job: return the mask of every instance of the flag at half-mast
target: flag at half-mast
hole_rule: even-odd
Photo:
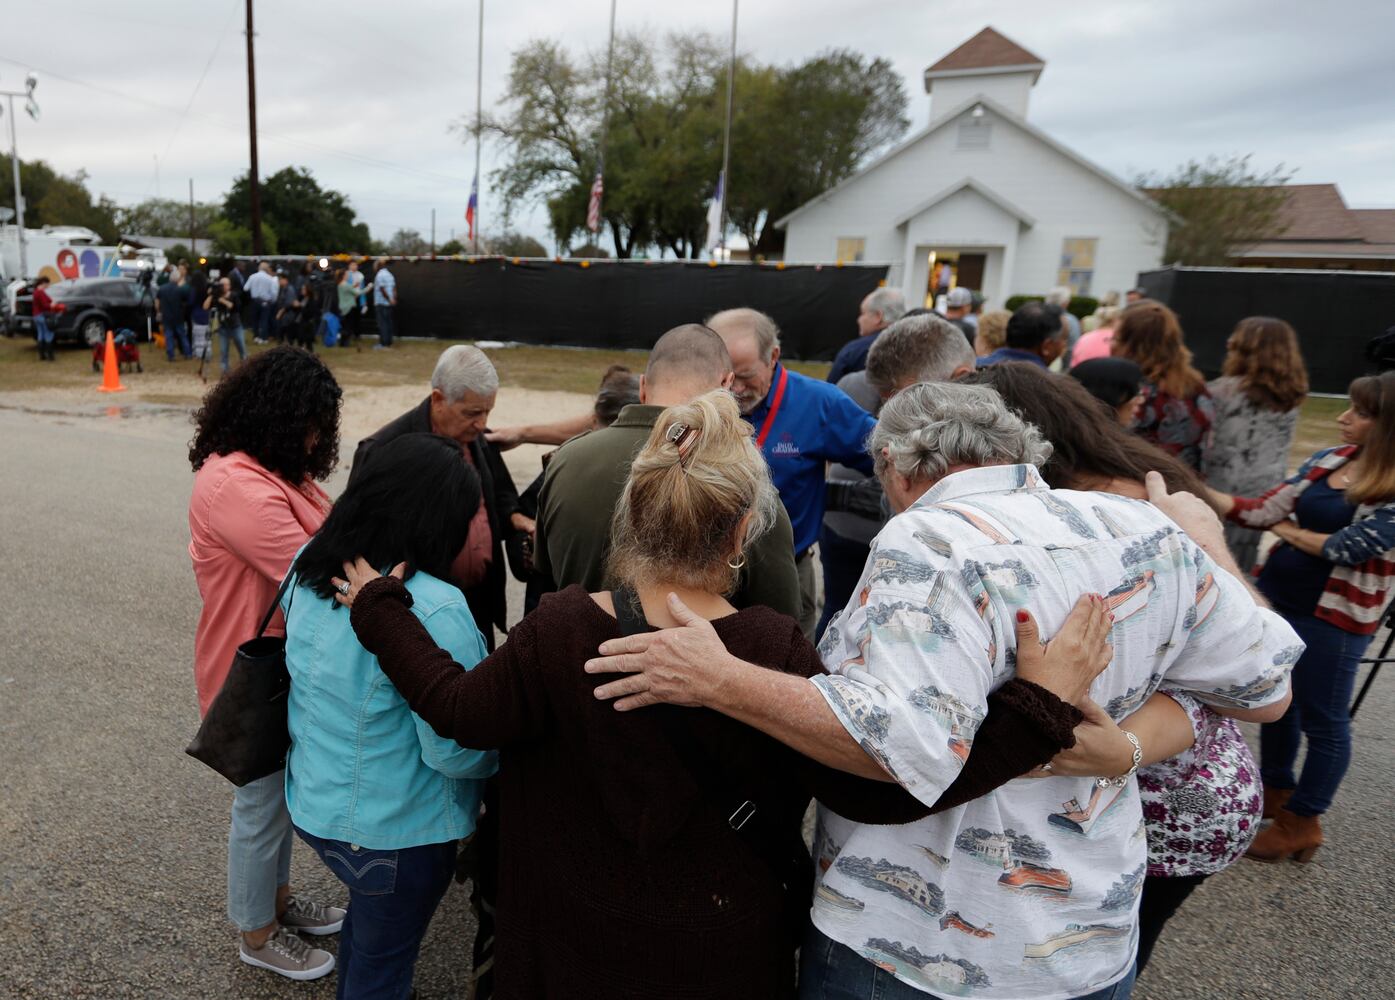
[[[464,217],[468,226],[468,240],[474,241],[476,233],[476,223],[478,204],[478,173],[472,183],[472,187]]]
[[[603,168],[599,165],[591,188],[586,221],[587,228],[593,233],[598,232],[600,227],[602,197],[603,193]]]

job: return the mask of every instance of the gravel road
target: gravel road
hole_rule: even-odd
[[[224,869],[229,787],[181,751],[197,724],[190,665],[198,599],[187,555],[187,414],[150,407],[17,407],[0,398],[0,507],[4,512],[0,616],[0,835],[0,998],[329,998],[335,980],[295,985],[237,962],[235,936],[224,919]],[[1378,682],[1358,721],[1354,764],[1327,825],[1329,844],[1308,867],[1243,863],[1203,885],[1172,924],[1135,996],[1140,999],[1395,997],[1390,911],[1395,894],[1391,719],[1395,698],[1395,670]],[[425,942],[417,979],[422,1000],[462,996],[471,934],[466,894],[458,885],[448,895]],[[342,891],[308,850],[297,842],[292,881],[319,899],[340,901]],[[537,458],[513,455],[522,487]]]

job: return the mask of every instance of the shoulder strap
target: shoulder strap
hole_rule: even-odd
[[[258,629],[255,637],[260,638],[269,626],[272,618],[296,573],[292,570],[288,572],[280,585],[276,594],[265,614]]]
[[[637,593],[631,586],[622,584],[611,591],[611,597],[620,631],[624,636],[656,631],[644,616],[642,606]]]

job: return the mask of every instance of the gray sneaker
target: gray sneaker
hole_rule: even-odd
[[[304,981],[318,979],[330,973],[335,967],[335,957],[327,951],[310,947],[304,940],[285,927],[278,927],[261,948],[251,949],[243,938],[240,945],[240,960],[246,964],[271,971],[293,980]]]
[[[296,896],[292,896],[288,899],[286,911],[279,917],[280,924],[297,933],[321,936],[334,934],[341,930],[347,911],[342,908],[322,905]]]

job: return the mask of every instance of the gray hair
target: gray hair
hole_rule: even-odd
[[[448,348],[441,354],[431,377],[431,387],[441,392],[447,402],[456,403],[468,392],[487,397],[497,393],[499,382],[497,372],[485,353],[471,345],[455,345]]]
[[[755,309],[743,307],[723,310],[707,318],[704,325],[712,329],[725,339],[728,334],[748,333],[754,337],[759,356],[768,362],[779,343],[779,328],[770,316]]]
[[[882,395],[888,395],[896,386],[912,382],[937,382],[949,380],[957,368],[964,367],[973,368],[975,363],[974,351],[964,334],[958,327],[933,314],[921,313],[899,319],[880,333],[868,352],[866,364],[867,381]]]
[[[879,287],[866,297],[863,304],[865,309],[879,313],[885,323],[890,324],[902,318],[907,310],[904,295],[900,290],[888,287]]]
[[[1063,309],[1068,306],[1072,298],[1072,291],[1070,287],[1066,286],[1057,286],[1049,290],[1044,297],[1046,303],[1059,306]]]
[[[1038,467],[1050,457],[1052,447],[1035,427],[1007,408],[1001,396],[992,388],[945,383],[922,383],[909,387],[888,401],[868,442],[878,476],[889,466],[906,479],[935,481],[943,477],[949,468],[956,465],[1029,464]]]

